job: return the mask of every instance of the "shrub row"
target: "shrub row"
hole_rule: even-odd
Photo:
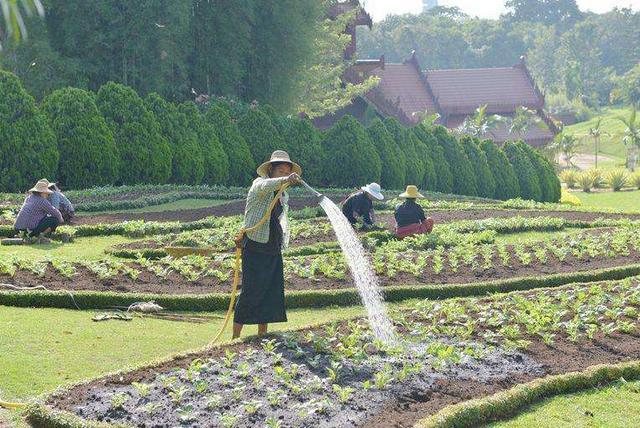
[[[463,284],[390,286],[384,288],[385,300],[391,302],[416,298],[429,299],[446,299],[456,297],[479,296],[514,291],[556,287],[574,283],[587,283],[599,281],[617,280],[640,275],[640,264],[636,264],[588,271],[567,273]],[[171,295],[85,291],[72,292],[75,301],[81,309],[100,309],[117,306],[127,306],[138,301],[154,301],[169,311],[215,311],[228,309],[230,294],[215,293],[200,295]],[[358,290],[351,288],[338,290],[311,290],[291,291],[284,294],[287,308],[325,307],[334,305],[341,306],[360,305]],[[22,307],[48,307],[76,309],[74,302],[66,291],[36,291],[0,291],[0,305]]]
[[[304,167],[306,180],[315,185],[350,187],[376,181],[389,188],[401,188],[408,184],[415,184],[426,190],[499,199],[518,197],[540,201],[559,201],[559,182],[550,166],[538,152],[522,142],[507,144],[504,151],[493,144],[466,137],[458,140],[443,127],[422,124],[408,129],[392,118],[374,119],[367,129],[352,116],[346,115],[327,131],[319,132],[308,119],[296,117],[279,117],[269,106],[245,105],[221,99],[203,107],[190,103],[174,105],[153,92],[142,99],[132,88],[112,82],[106,83],[95,93],[76,88],[65,88],[54,91],[38,107],[14,74],[0,71],[0,111],[21,112],[18,120],[7,114],[0,116],[3,132],[0,136],[0,152],[2,156],[0,190],[18,192],[26,190],[40,176],[58,180],[62,185],[71,188],[81,188],[90,185],[160,183],[248,185],[255,175],[255,168],[277,148],[284,148]]]

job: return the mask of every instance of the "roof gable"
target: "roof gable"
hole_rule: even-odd
[[[544,105],[544,98],[531,78],[523,62],[511,67],[466,69],[429,70],[425,72],[426,79],[430,86],[443,114],[472,114],[478,107],[487,104],[487,113],[510,113],[520,106],[524,106],[531,109],[541,109]]]

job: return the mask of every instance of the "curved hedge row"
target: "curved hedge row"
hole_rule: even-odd
[[[230,294],[216,293],[197,295],[161,295],[157,294],[80,291],[73,292],[73,300],[67,291],[36,291],[0,291],[0,305],[20,307],[46,307],[76,309],[76,304],[82,309],[100,309],[121,306],[128,306],[133,303],[143,301],[154,301],[166,309],[172,311],[211,311],[226,310],[229,304]],[[515,291],[557,287],[570,284],[624,279],[633,276],[640,275],[640,264],[587,271],[558,274],[463,284],[390,286],[384,288],[386,302],[397,302],[415,298],[428,299],[446,299],[456,297],[478,296]],[[284,294],[287,308],[300,308],[336,306],[351,306],[360,304],[360,296],[355,288],[336,290],[311,290],[291,291]]]

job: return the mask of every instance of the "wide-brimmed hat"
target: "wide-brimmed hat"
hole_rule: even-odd
[[[52,194],[53,192],[49,189],[49,185],[50,185],[49,181],[45,179],[42,179],[37,182],[34,187],[28,190],[28,192],[34,192]]]
[[[420,193],[419,192],[417,186],[413,185],[408,185],[406,188],[405,192],[402,193],[398,196],[401,198],[408,198],[412,199],[423,198],[425,197]]]
[[[281,150],[277,150],[272,153],[269,161],[265,162],[258,167],[256,171],[259,176],[263,177],[267,177],[269,172],[269,168],[272,163],[283,162],[291,164],[293,172],[299,175],[302,175],[302,170],[300,166],[296,163],[291,161],[289,154],[285,151]]]
[[[361,189],[371,195],[376,199],[378,200],[382,200],[385,198],[384,197],[381,192],[381,186],[377,183],[374,182],[369,184],[365,186],[362,186]]]

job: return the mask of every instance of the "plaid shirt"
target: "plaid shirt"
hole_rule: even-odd
[[[260,177],[255,179],[248,193],[245,211],[244,227],[249,228],[257,224],[264,216],[274,198],[274,192],[278,191],[283,184],[287,181],[287,177],[277,178],[266,178]],[[281,196],[281,203],[283,208],[283,212],[279,219],[282,227],[283,235],[282,245],[283,249],[287,248],[289,240],[288,213],[288,194],[284,191]],[[254,231],[247,232],[246,234],[249,239],[257,242],[264,243],[268,243],[270,228],[268,219],[263,225]]]

